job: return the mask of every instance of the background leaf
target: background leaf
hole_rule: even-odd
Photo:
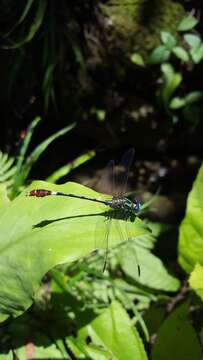
[[[193,16],[190,14],[188,16],[184,17],[182,21],[180,23],[178,27],[178,31],[187,31],[193,29],[198,23],[198,19],[197,19]]]
[[[174,277],[169,275],[162,262],[158,257],[149,252],[149,250],[141,247],[137,247],[135,243],[132,240],[130,246],[123,247],[120,253],[121,260],[120,260],[122,268],[126,275],[145,286],[158,290],[173,291],[177,291],[180,285],[179,280]],[[136,264],[138,260],[141,270],[140,277],[138,274]]]
[[[106,351],[107,359],[112,358],[116,360],[129,360],[133,359],[140,360],[147,360],[147,355],[146,355],[142,341],[138,333],[135,328],[133,328],[127,313],[118,301],[113,301],[111,305],[99,316],[94,320],[86,327],[80,330],[78,334],[78,339],[85,341],[88,336],[93,343],[104,348]],[[89,354],[89,345],[84,346]]]
[[[171,355],[173,358],[173,360],[178,360],[182,359],[187,360],[202,360],[202,353],[200,345],[196,334],[192,326],[189,322],[187,318],[188,306],[187,304],[183,304],[170,314],[161,326],[157,334],[157,339],[153,347],[152,352],[152,360],[171,360]]]

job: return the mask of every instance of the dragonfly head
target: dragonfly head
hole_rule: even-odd
[[[141,205],[140,201],[135,199],[133,202],[133,207],[132,205],[133,210],[136,214],[139,213],[140,209],[141,211]]]

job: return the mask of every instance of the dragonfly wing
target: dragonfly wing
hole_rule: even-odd
[[[104,259],[103,264],[103,271],[105,270],[108,262],[108,256],[110,248],[115,246],[124,241],[127,237],[125,230],[125,223],[121,226],[120,222],[120,218],[118,214],[118,211],[109,210],[107,213],[106,218],[97,222],[95,230],[95,248],[98,249],[105,249]]]
[[[114,194],[115,183],[114,182],[114,172],[115,164],[113,160],[110,160],[105,168],[102,173],[102,177],[97,184],[97,186],[100,192],[101,192],[112,195]]]
[[[129,241],[126,244],[126,246],[128,246],[130,251],[132,251],[134,255],[137,266],[138,276],[140,276],[140,267],[137,254],[135,247],[136,246],[132,246],[133,238],[134,237],[132,232],[131,230],[133,225],[129,217],[129,216],[126,215],[126,225],[125,223],[127,237]]]
[[[129,150],[125,152],[121,159],[121,161],[119,165],[118,170],[116,173],[116,187],[121,190],[119,190],[117,196],[120,197],[124,194],[126,193],[126,188],[128,180],[129,175],[129,171],[132,164],[135,152],[134,148],[130,148]]]
[[[106,268],[108,255],[109,249],[109,238],[112,222],[112,220],[110,214],[108,216],[108,211],[107,214],[104,218],[103,216],[97,221],[95,229],[95,249],[97,250],[104,249],[105,251],[104,259],[102,267],[104,272]]]

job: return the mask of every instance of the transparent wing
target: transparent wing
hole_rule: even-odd
[[[113,196],[114,192],[115,184],[114,176],[114,172],[115,164],[113,160],[110,160],[105,168],[102,173],[102,177],[97,184],[97,187],[99,191],[105,193],[105,194],[109,194]]]
[[[135,152],[134,148],[130,148],[129,150],[125,152],[117,169],[115,176],[115,187],[118,189],[116,195],[118,197],[122,197],[122,195],[126,193],[126,188],[128,180],[129,175],[129,171],[132,164]]]
[[[125,230],[125,224],[123,220],[122,221],[122,227],[120,224],[120,219],[119,212],[117,211],[112,210],[108,211],[106,216],[102,221],[102,219],[97,222],[95,229],[95,248],[98,249],[105,249],[105,251],[103,259],[103,271],[105,270],[108,262],[108,255],[110,251],[110,248],[115,246],[126,240],[127,236]]]
[[[137,267],[138,275],[140,278],[140,267],[138,258],[136,250],[134,246],[132,246],[133,236],[133,234],[131,230],[132,226],[132,223],[130,224],[131,221],[129,217],[126,217],[126,232],[128,240],[129,240],[127,244],[125,245],[127,246],[131,249],[129,250],[132,251],[134,255]]]

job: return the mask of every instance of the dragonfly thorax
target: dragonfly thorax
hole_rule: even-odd
[[[140,202],[136,200],[135,202],[134,202],[129,199],[125,197],[123,198],[113,198],[113,199],[108,201],[108,205],[112,208],[114,209],[118,209],[122,210],[126,212],[133,212],[138,213],[140,209]]]

